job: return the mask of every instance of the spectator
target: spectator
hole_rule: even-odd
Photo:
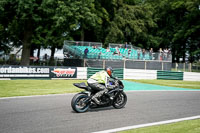
[[[167,59],[168,60],[170,61],[171,54],[171,50],[169,49],[168,48]]]
[[[145,49],[142,50],[142,54],[143,58],[142,56],[143,60],[145,60],[145,51],[146,53]]]
[[[120,55],[120,52],[118,47],[115,48],[118,55]]]
[[[87,55],[89,51],[87,47],[84,51],[84,58],[87,58]]]
[[[137,51],[138,57],[138,61],[140,58],[141,51],[140,47]]]
[[[113,55],[118,55],[117,51],[115,51],[114,50]]]
[[[128,51],[128,58],[130,58],[131,50],[130,48]]]
[[[98,59],[102,58],[101,57],[101,51],[98,56]]]
[[[108,47],[107,46],[106,52],[110,52],[110,48]]]
[[[97,46],[95,46],[96,49],[100,50],[102,49]]]
[[[165,51],[163,52],[164,56],[164,60],[167,60],[168,53],[168,49],[167,48],[163,50]]]
[[[159,50],[159,60],[163,60],[163,51],[161,47]]]
[[[126,41],[125,43],[125,49],[129,48],[128,47],[128,45]]]
[[[70,54],[68,53],[67,52],[64,56],[64,58],[70,58]]]
[[[113,55],[117,54],[115,50],[113,53]]]
[[[149,55],[150,60],[154,59],[153,58],[153,48],[150,48]]]
[[[46,62],[48,57],[48,56],[45,52],[45,54],[43,58]]]

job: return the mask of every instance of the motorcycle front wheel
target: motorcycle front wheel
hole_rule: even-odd
[[[71,106],[74,111],[78,113],[82,113],[87,111],[89,107],[89,104],[85,102],[88,97],[88,95],[83,93],[79,93],[77,94],[73,97],[71,102]]]
[[[115,98],[113,103],[113,107],[117,109],[121,109],[122,108],[126,105],[127,99],[127,97],[125,93],[124,92],[120,92],[120,94],[116,97]]]

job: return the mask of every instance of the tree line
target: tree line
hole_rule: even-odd
[[[74,40],[98,42],[102,42],[105,48],[110,43],[119,43],[130,42],[132,45],[147,49],[153,48],[156,52],[161,48],[167,48],[171,49],[173,62],[186,61],[186,58],[190,62],[198,61],[200,58],[200,0],[0,0],[0,51],[9,52],[10,46],[23,46],[22,54],[21,65],[29,65],[29,57],[33,55],[33,50],[43,48],[51,48],[51,58],[53,59],[55,51],[55,48],[62,48],[64,40]]]

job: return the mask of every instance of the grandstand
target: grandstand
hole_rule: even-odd
[[[86,59],[90,59],[109,60],[122,60],[126,59],[133,60],[163,60],[172,62],[171,61],[171,54],[167,54],[166,58],[165,55],[163,53],[159,53],[155,52],[151,53],[149,51],[145,51],[143,52],[141,48],[135,47],[134,47],[131,45],[127,45],[127,47],[126,49],[123,45],[125,44],[116,44],[110,43],[108,48],[106,49],[102,47],[102,43],[94,42],[90,42],[72,41],[64,41],[64,48],[63,46],[64,54],[66,54],[67,53],[73,56],[73,58]],[[88,49],[88,53],[86,55],[84,52],[86,48]]]

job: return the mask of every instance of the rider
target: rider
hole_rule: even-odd
[[[112,67],[107,67],[106,69],[96,73],[90,77],[87,81],[88,85],[93,89],[98,91],[92,98],[93,101],[95,101],[95,103],[99,105],[100,103],[98,99],[98,97],[102,96],[103,94],[104,93],[108,91],[108,89],[111,89],[115,87],[115,85],[111,85],[110,82],[112,77],[113,79],[112,74]]]

